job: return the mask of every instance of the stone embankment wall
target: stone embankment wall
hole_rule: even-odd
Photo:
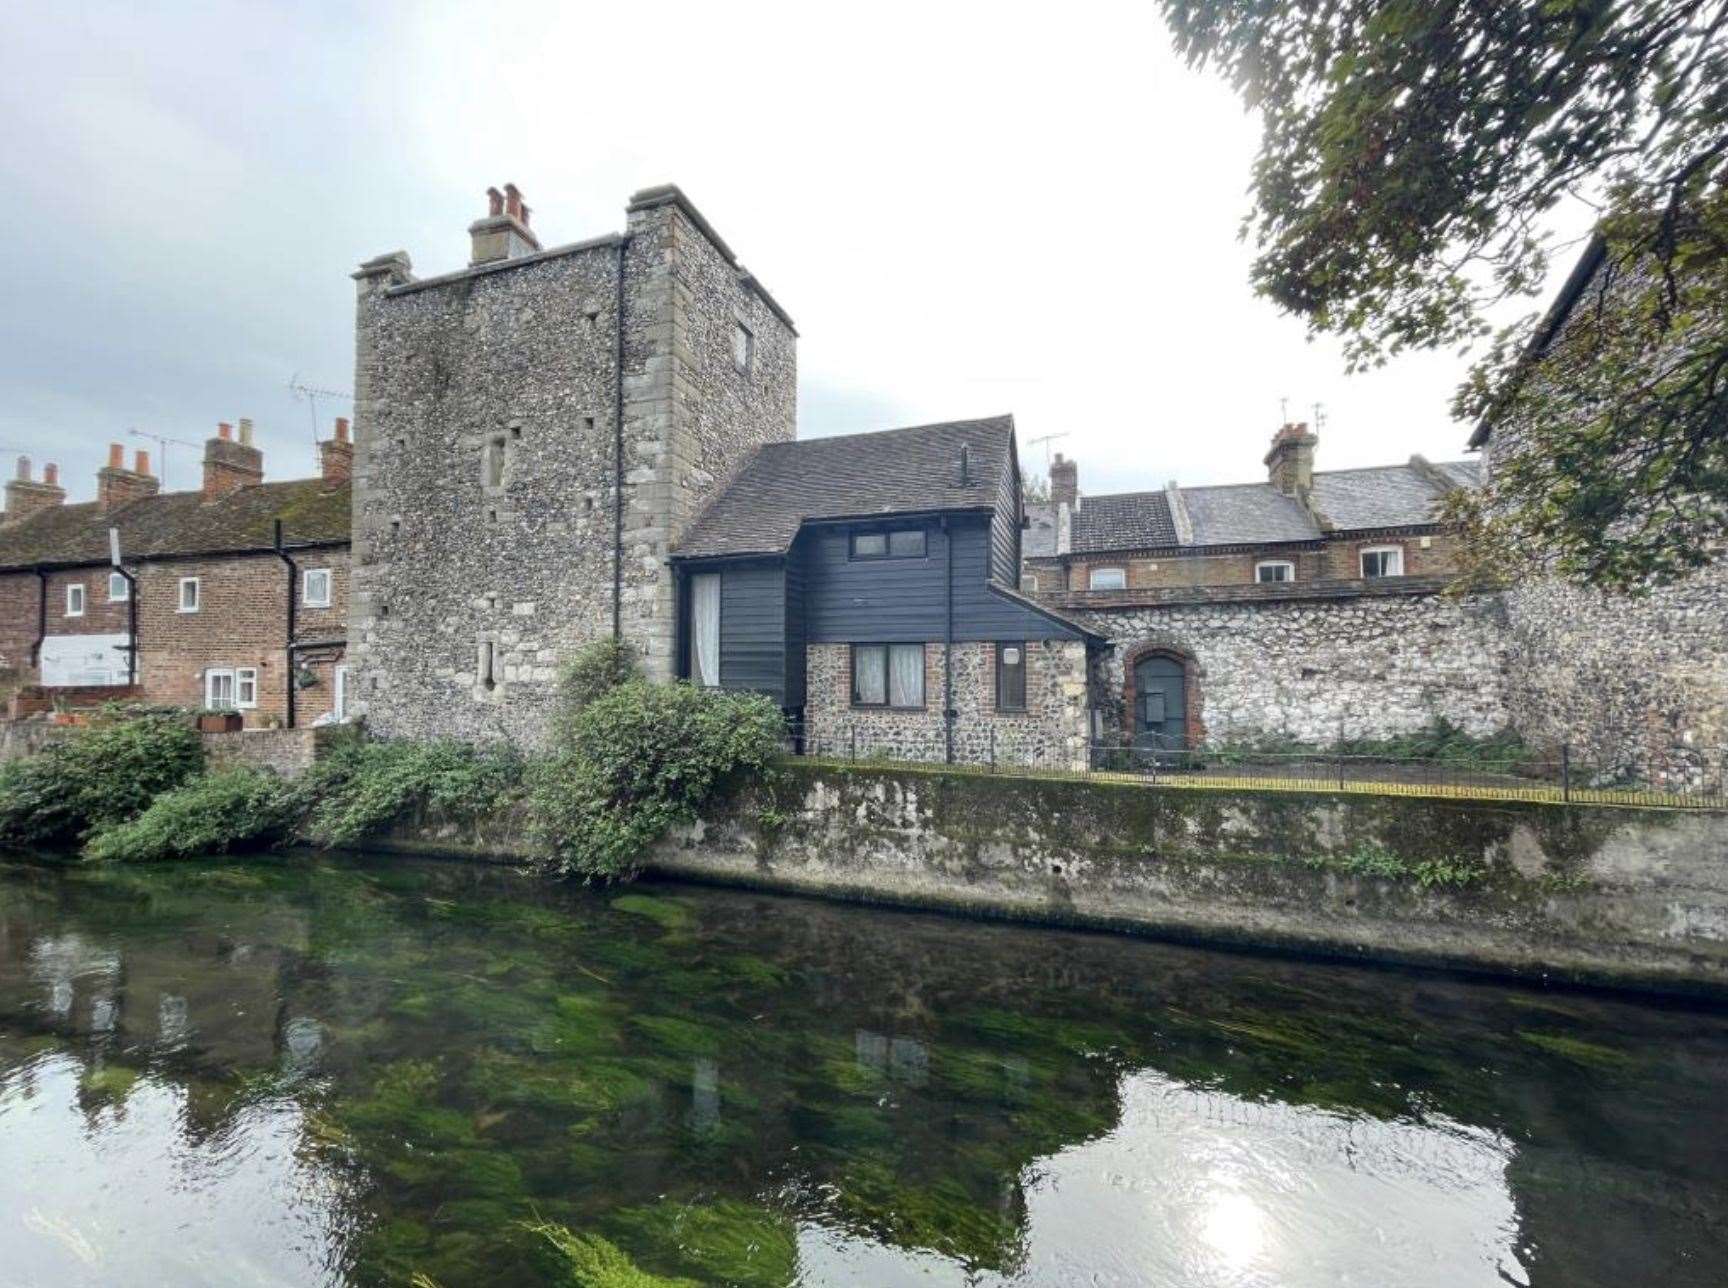
[[[201,735],[209,766],[215,770],[240,765],[275,771],[285,777],[294,777],[312,765],[328,741],[346,732],[339,727],[328,727],[205,733]],[[78,734],[79,727],[55,725],[45,721],[0,721],[0,764],[39,753],[55,742]]]
[[[759,801],[747,802],[661,845],[652,866],[666,874],[813,894],[1046,922],[1121,929],[1173,938],[1663,990],[1728,995],[1728,815],[1290,793],[1233,793],[896,769],[799,767],[787,772],[766,828]],[[1474,873],[1467,885],[1434,883],[1436,869]],[[1389,857],[1401,873],[1371,875]]]
[[[1209,744],[1274,738],[1326,745],[1339,737],[1384,738],[1415,732],[1441,716],[1473,735],[1487,735],[1507,727],[1505,614],[1498,595],[1451,596],[1430,593],[1327,600],[1290,600],[1171,604],[1149,607],[1069,611],[1113,640],[1095,684],[1113,726],[1122,727],[1121,699],[1134,664],[1150,652],[1163,652],[1181,658],[1186,673],[1191,736]]]

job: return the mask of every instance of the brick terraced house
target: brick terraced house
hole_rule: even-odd
[[[83,703],[114,695],[186,706],[237,710],[250,728],[270,724],[303,725],[343,716],[346,699],[345,645],[348,596],[351,445],[345,420],[320,447],[321,475],[267,484],[249,421],[241,420],[238,435],[225,423],[206,445],[200,489],[163,494],[144,451],[127,468],[122,446],[112,445],[108,464],[98,473],[96,500],[70,504],[51,464],[39,482],[21,458],[0,519],[0,665],[15,682]],[[110,561],[117,541],[120,563]]]
[[[1331,471],[1313,469],[1317,437],[1305,424],[1290,424],[1273,436],[1265,482],[1081,496],[1076,463],[1058,456],[1051,469],[1051,502],[1031,517],[1021,588],[1114,641],[1095,679],[1098,735],[1165,747],[1276,739],[1313,742],[1404,734],[1442,717],[1474,733],[1492,733],[1506,723],[1500,688],[1502,641],[1497,596],[1444,594],[1457,572],[1454,538],[1438,521],[1437,509],[1450,490],[1476,485],[1474,462],[1430,463],[1417,455],[1401,465]]]

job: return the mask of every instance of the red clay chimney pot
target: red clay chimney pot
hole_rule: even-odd
[[[118,470],[124,468],[124,448],[122,444],[116,443],[111,443],[109,453],[108,468]]]

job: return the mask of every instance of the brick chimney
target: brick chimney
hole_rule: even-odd
[[[20,456],[17,461],[17,476],[6,484],[3,522],[8,524],[20,521],[42,510],[63,504],[66,491],[58,484],[56,464],[51,463],[44,465],[42,482],[33,481],[31,463],[28,457]]]
[[[348,418],[338,417],[335,421],[334,437],[320,442],[318,446],[321,474],[324,481],[333,484],[347,481],[351,478],[354,447],[350,437],[350,427]]]
[[[1290,423],[1283,426],[1274,436],[1271,447],[1264,459],[1271,485],[1285,496],[1307,495],[1312,486],[1314,450],[1318,440],[1305,423]]]
[[[513,183],[507,183],[502,193],[496,188],[487,189],[488,215],[469,226],[472,243],[471,265],[475,266],[511,259],[538,252],[541,246],[529,225],[531,211],[523,202],[520,192]]]
[[[1050,499],[1053,506],[1059,507],[1064,504],[1074,507],[1078,500],[1077,464],[1073,461],[1065,459],[1061,453],[1057,453],[1049,469]]]
[[[263,478],[262,452],[252,444],[253,433],[251,420],[243,419],[239,423],[238,442],[231,424],[219,423],[216,437],[207,440],[203,466],[202,495],[206,501],[215,500],[240,488],[261,483]]]
[[[137,452],[132,470],[125,467],[125,453],[122,444],[111,443],[108,462],[97,474],[97,499],[100,510],[109,511],[155,495],[160,491],[160,481],[149,473],[149,460],[146,452]]]

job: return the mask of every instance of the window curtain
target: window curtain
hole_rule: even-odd
[[[692,577],[691,598],[692,628],[692,678],[699,686],[718,687],[720,680],[720,602],[721,578],[719,574],[701,574]]]
[[[854,701],[862,705],[880,705],[886,702],[887,690],[887,651],[882,647],[857,646],[853,651],[854,679]]]
[[[894,645],[891,651],[890,686],[890,705],[902,707],[921,707],[924,703],[924,654],[923,645]]]

